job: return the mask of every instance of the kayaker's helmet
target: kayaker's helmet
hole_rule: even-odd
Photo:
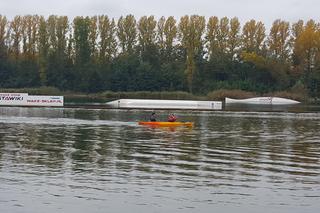
[[[168,121],[172,122],[176,121],[177,117],[172,113],[170,115],[169,113]]]

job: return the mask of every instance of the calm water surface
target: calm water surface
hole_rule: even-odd
[[[134,212],[138,213],[161,212],[286,212],[317,212],[320,208],[320,112],[297,113],[293,112],[244,112],[230,111],[210,112],[176,111],[180,120],[196,122],[194,128],[153,128],[137,125],[137,121],[146,119],[151,111],[94,109],[14,108],[0,107],[0,212],[46,213],[67,212],[73,213],[88,212]],[[157,111],[160,118],[164,119],[169,111]]]

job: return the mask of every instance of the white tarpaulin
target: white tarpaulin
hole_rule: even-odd
[[[267,105],[284,105],[299,104],[300,102],[293,100],[284,98],[276,97],[260,97],[244,99],[233,99],[225,97],[225,103],[228,104],[248,104]]]
[[[112,101],[107,103],[107,105],[113,108],[133,108],[154,109],[188,109],[209,110],[221,110],[222,108],[222,102],[218,101],[203,101],[181,100],[161,100],[139,99],[120,99],[118,100]]]

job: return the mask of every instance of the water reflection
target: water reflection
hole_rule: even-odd
[[[316,113],[308,114],[277,113],[199,112],[176,112],[181,120],[195,122],[195,128],[154,128],[136,125],[138,121],[148,116],[149,112],[145,111],[68,109],[21,108],[0,108],[0,131],[0,208],[7,212],[32,212],[37,212],[38,208],[45,208],[49,212],[65,211],[70,212],[86,212],[93,208],[100,213],[107,207],[113,212],[122,212],[130,208],[134,212],[149,212],[151,206],[157,211],[207,212],[212,209],[233,211],[236,204],[238,212],[245,212],[249,209],[260,212],[268,212],[272,211],[289,212],[313,211],[319,208],[320,170],[319,162],[320,152],[319,140],[320,114]]]

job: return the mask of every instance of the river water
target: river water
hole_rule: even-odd
[[[196,125],[192,128],[181,127],[173,128],[154,128],[136,125],[138,120],[146,120],[151,111],[138,110],[86,109],[80,108],[34,108],[0,107],[0,213],[49,213],[66,212],[71,213],[94,212],[129,212],[138,213],[161,212],[238,212],[242,213],[259,212],[297,212],[318,212],[320,205],[320,113],[315,110],[304,112],[272,111],[271,112],[243,110],[225,110],[216,112],[176,111],[180,121],[193,121]],[[164,119],[169,111],[156,111],[160,119]]]

